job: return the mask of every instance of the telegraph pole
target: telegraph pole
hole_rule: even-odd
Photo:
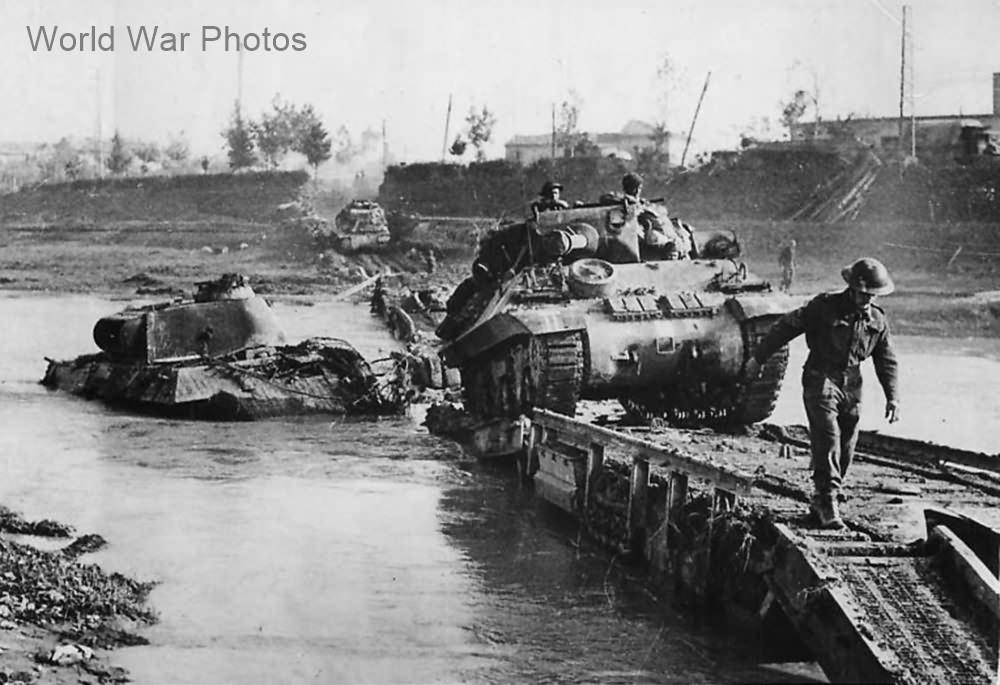
[[[555,103],[553,103],[551,109],[551,158],[555,160],[556,154],[556,120]]]
[[[101,84],[101,76],[99,67],[96,71],[96,81],[95,85],[96,95],[96,144],[97,172],[99,178],[103,178],[103,156],[102,133],[102,107]]]
[[[690,126],[680,162],[680,166],[684,166],[685,161],[695,125],[699,114],[703,99],[708,87],[711,74],[710,70],[707,74],[694,114],[691,126]]]
[[[911,28],[908,42],[909,50],[909,66],[910,70],[909,85],[910,114],[911,118],[911,156],[916,158],[916,136],[915,93],[915,60],[914,62],[915,47],[913,43],[912,30],[912,10],[910,16]],[[907,6],[903,6],[904,16],[906,16]]]
[[[384,118],[382,121],[382,166],[384,171],[387,166],[388,154],[388,146],[386,128],[386,121]]]
[[[445,125],[441,159],[442,163],[445,163],[449,136],[450,118],[452,107],[452,94],[449,94]]]
[[[902,11],[901,57],[900,78],[899,113],[898,134],[898,143],[900,151],[902,152],[904,143],[904,123],[905,119],[904,112],[906,72],[907,30],[907,6],[903,4]]]

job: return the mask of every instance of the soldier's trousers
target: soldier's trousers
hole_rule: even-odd
[[[837,494],[840,490],[852,461],[857,440],[862,379],[859,369],[855,367],[845,373],[835,374],[824,374],[807,368],[803,374],[803,398],[809,425],[812,464],[812,476],[817,494]]]

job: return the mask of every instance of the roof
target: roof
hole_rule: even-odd
[[[947,121],[952,120],[956,121],[975,120],[991,120],[1000,118],[1000,114],[976,114],[972,115],[962,114],[944,114],[940,115],[923,115],[912,117],[918,121]],[[846,119],[826,119],[819,122],[821,124],[837,124],[846,125],[863,123],[898,122],[901,117],[895,116],[886,116],[882,117],[853,117]],[[800,127],[815,127],[816,121],[800,121],[794,123],[793,126]],[[907,116],[904,120],[909,121],[911,117]]]
[[[645,122],[638,120],[629,120],[620,132],[588,133],[591,140],[597,143],[616,143],[630,137],[649,136],[655,131],[655,127]],[[544,134],[516,134],[504,144],[508,147],[525,147],[548,146],[552,144],[552,132]]]
[[[643,121],[637,120],[631,120],[622,128],[621,133],[627,135],[650,135],[654,132],[655,127]]]

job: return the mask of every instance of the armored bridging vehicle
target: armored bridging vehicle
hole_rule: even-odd
[[[448,315],[435,332],[443,339],[442,360],[461,371],[467,411],[486,420],[519,416],[538,406],[572,416],[580,399],[617,399],[631,413],[664,419],[681,426],[760,422],[771,413],[787,366],[787,348],[772,356],[757,379],[748,385],[739,382],[745,363],[771,323],[798,303],[791,298],[772,292],[770,284],[750,273],[740,258],[739,243],[731,233],[702,234],[667,213],[663,202],[612,198],[606,202],[549,211],[537,211],[525,221],[503,226],[483,240],[469,277],[454,290],[447,304]],[[644,244],[651,220],[674,232],[676,239],[655,249]]]

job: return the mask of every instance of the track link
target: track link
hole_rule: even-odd
[[[775,407],[780,389],[787,369],[789,350],[786,344],[769,358],[762,367],[758,377],[743,388],[731,417],[734,423],[750,424],[762,421],[769,417]],[[760,317],[747,320],[742,327],[744,339],[744,359],[750,359],[776,318],[772,317]]]
[[[537,406],[570,416],[574,416],[584,375],[583,337],[578,331],[512,339],[483,355],[464,364],[461,369],[467,411],[481,418],[515,417],[527,413]]]

